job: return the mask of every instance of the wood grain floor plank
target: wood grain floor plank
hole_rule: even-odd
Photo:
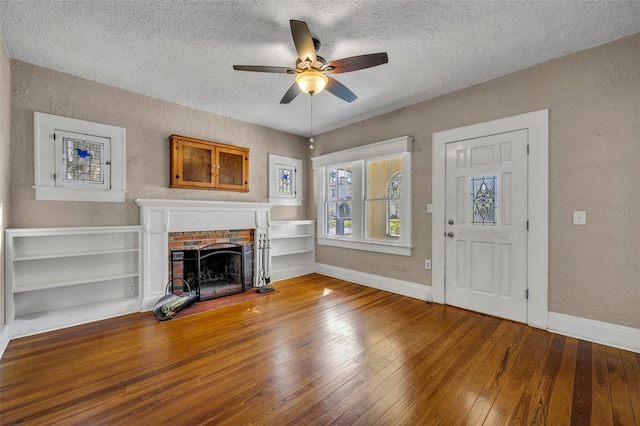
[[[554,384],[559,373],[562,361],[562,357],[566,341],[566,337],[558,335],[553,335],[543,371],[543,373],[538,382],[538,386],[532,400],[530,416],[530,425],[545,425],[549,423],[549,405]],[[536,382],[532,380],[531,384],[534,385]]]
[[[579,426],[591,424],[592,374],[592,345],[583,341],[578,341],[578,347],[574,383],[574,390],[573,394],[571,424]]]
[[[638,424],[639,419],[634,418],[633,409],[628,409],[634,405],[630,400],[630,395],[627,378],[624,369],[623,363],[621,357],[620,350],[612,347],[606,347],[606,352],[609,380],[611,392],[611,398],[613,417],[613,423],[617,425],[631,425]]]
[[[316,274],[274,283],[278,291],[243,303],[166,322],[157,322],[150,313],[133,314],[11,341],[0,361],[0,424],[51,425],[245,424],[252,425],[384,425],[571,424],[637,424],[640,407],[640,355],[552,334],[519,324],[451,307],[426,302]]]
[[[628,351],[621,351],[621,355],[624,367],[624,370],[627,381],[631,403],[636,423],[640,423],[640,363],[638,362],[639,358],[634,354]]]
[[[497,420],[510,424],[529,424],[531,419],[527,417],[532,404],[532,397],[541,377],[551,338],[549,333],[534,329],[530,334],[532,338],[531,352],[526,352],[518,364],[525,368],[512,370],[512,374],[508,379],[493,405],[486,420],[487,424],[495,424]]]
[[[525,326],[511,322],[505,322],[509,327],[509,331],[504,334],[492,352],[478,368],[468,385],[461,390],[458,398],[444,415],[440,423],[441,425],[454,426],[459,425],[462,418],[471,423],[471,419],[478,418],[484,419],[491,406],[490,394],[492,389],[501,389],[501,378],[505,377],[505,373],[513,362],[514,354],[523,340]],[[475,414],[468,414],[475,404]],[[483,399],[478,400],[484,388]]]
[[[595,424],[604,426],[613,424],[613,418],[611,396],[608,373],[606,348],[598,344],[592,344],[592,402],[591,421]]]
[[[575,373],[575,369],[577,360],[578,340],[573,338],[567,337],[565,343],[559,372],[556,380],[553,386],[549,400],[548,413],[548,424],[557,426],[570,424],[572,409],[573,393]]]

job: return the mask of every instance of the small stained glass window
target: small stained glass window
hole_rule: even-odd
[[[487,175],[483,176],[469,177],[470,189],[470,222],[472,226],[497,226],[497,200],[498,178],[496,175]]]
[[[68,182],[91,183],[104,184],[104,164],[103,160],[105,147],[103,143],[95,142],[73,138],[63,137],[63,179]]]
[[[276,205],[302,205],[302,160],[290,158],[273,154],[269,154],[269,167],[268,171],[269,175],[268,189],[269,193],[269,203]]]
[[[278,183],[277,185],[278,195],[293,195],[293,185],[292,181],[294,173],[294,170],[288,168],[284,168],[278,167]]]

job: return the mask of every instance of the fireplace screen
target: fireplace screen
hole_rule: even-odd
[[[222,243],[205,246],[199,249],[189,250],[179,250],[171,252],[171,271],[173,279],[180,278],[188,282],[191,287],[195,290],[200,300],[205,300],[243,292],[253,287],[253,244],[240,245],[229,243]],[[171,292],[178,294],[186,290],[175,283]]]

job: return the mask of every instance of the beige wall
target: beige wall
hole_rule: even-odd
[[[640,147],[640,33],[619,40],[549,62],[318,136],[314,156],[404,135],[415,137],[412,162],[413,176],[412,212],[414,249],[412,257],[393,256],[321,246],[316,250],[318,262],[418,283],[431,284],[430,272],[424,270],[424,259],[431,259],[431,216],[426,213],[426,205],[431,202],[432,133],[439,131],[542,109],[550,109],[550,238],[549,305],[550,311],[632,327],[640,327]],[[587,210],[587,226],[572,226],[573,210]],[[315,208],[311,204],[308,211],[315,217]]]
[[[10,68],[10,60],[2,39],[0,39],[0,260],[0,331],[6,323],[5,318],[5,284],[4,261],[4,230],[7,226],[10,207],[9,193],[10,195],[10,176],[9,172],[10,150],[10,95],[11,91]]]
[[[308,158],[308,147],[305,139],[292,135],[182,106],[18,61],[11,60],[12,97],[11,102],[11,181],[12,203],[9,215],[9,226],[14,227],[36,227],[139,224],[139,209],[133,201],[137,198],[151,198],[268,202],[267,174],[269,153],[304,159]],[[127,134],[127,194],[125,203],[57,202],[35,200],[34,179],[33,111],[42,112],[125,127]],[[203,190],[169,189],[169,137],[172,133],[250,148],[249,193]],[[273,219],[300,219],[306,217],[306,207],[277,207],[273,209]]]
[[[546,108],[550,110],[550,236],[549,310],[640,329],[640,217],[639,167],[640,151],[640,33],[636,35],[540,65],[315,137],[313,156],[408,134],[415,138],[413,153],[413,257],[401,257],[320,246],[317,252],[318,262],[424,284],[431,284],[431,274],[423,269],[425,259],[431,259],[431,218],[425,207],[431,200],[431,137],[434,132]],[[13,227],[138,224],[136,197],[246,201],[267,201],[266,177],[268,152],[303,159],[312,177],[305,139],[162,101],[13,60],[12,64],[11,135],[11,205],[8,224]],[[127,202],[120,203],[35,202],[33,188],[33,110],[122,126],[127,129]],[[172,132],[251,148],[250,188],[249,194],[168,189],[168,159],[167,138]],[[314,190],[306,179],[304,207],[282,207],[274,209],[274,219],[315,217]],[[587,226],[578,227],[571,224],[573,210],[588,210]],[[6,146],[7,137],[4,129],[0,146]]]

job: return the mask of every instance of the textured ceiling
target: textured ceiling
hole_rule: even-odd
[[[350,105],[325,91],[313,97],[313,133],[317,134],[428,99],[536,64],[640,31],[640,1],[266,1],[1,1],[0,5],[0,34],[12,58],[218,114],[304,136],[310,134],[310,96],[302,95],[286,106],[278,103],[294,80],[293,75],[240,72],[232,69],[232,64],[294,66],[296,57],[289,26],[289,18],[306,21],[313,35],[323,43],[318,53],[329,60],[369,53],[388,51],[389,64],[334,76],[359,97]]]

